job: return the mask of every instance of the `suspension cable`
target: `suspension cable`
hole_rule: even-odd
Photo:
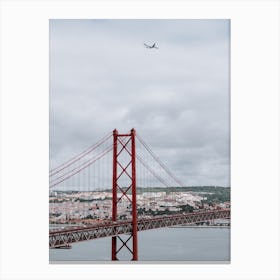
[[[50,184],[50,188],[52,188],[57,185],[73,176],[80,172],[82,170],[93,164],[95,162],[101,158],[113,149],[113,147],[109,147],[108,149],[103,152],[100,156],[89,162],[85,165],[81,167],[81,168],[70,174],[66,177],[65,177],[59,181],[58,182],[54,182],[51,186]],[[67,175],[66,173],[65,175]]]
[[[169,169],[159,158],[149,147],[139,135],[137,133],[136,137],[154,159],[165,171],[180,187],[183,187],[183,183],[172,173]]]
[[[110,137],[111,137],[112,133],[111,132],[105,136],[99,140],[99,141],[82,152],[64,163],[51,170],[50,169],[49,175],[50,177],[56,174],[74,163],[91,152],[102,144]]]

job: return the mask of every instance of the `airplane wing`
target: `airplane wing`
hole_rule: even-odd
[[[158,49],[160,48],[156,46],[156,43],[155,43],[152,45],[151,46],[146,44],[146,43],[143,44],[147,47],[146,48],[152,49],[153,48]]]

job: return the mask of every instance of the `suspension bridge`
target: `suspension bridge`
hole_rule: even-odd
[[[120,251],[127,250],[131,253],[131,260],[138,261],[138,244],[137,235],[139,231],[154,229],[179,225],[192,224],[210,221],[218,219],[230,219],[230,209],[219,209],[208,211],[203,210],[192,212],[186,210],[186,205],[202,199],[196,194],[189,192],[181,193],[179,189],[185,186],[159,158],[133,128],[129,133],[121,134],[115,129],[89,148],[60,165],[50,170],[49,175],[50,200],[49,207],[50,225],[52,226],[49,233],[49,248],[70,248],[72,243],[91,240],[106,237],[111,237],[111,261],[119,260]],[[167,191],[155,192],[158,187]]]

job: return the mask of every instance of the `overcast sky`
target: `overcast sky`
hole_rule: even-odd
[[[230,113],[229,68],[230,24],[229,20],[50,20],[50,164],[52,168],[92,145],[102,137],[115,128],[121,133],[127,132],[133,127],[151,148],[185,185],[209,185],[230,186]],[[146,49],[142,43],[153,44],[155,41],[160,49]]]

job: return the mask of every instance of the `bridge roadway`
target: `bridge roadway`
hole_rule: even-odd
[[[99,224],[90,226],[78,227],[71,228],[58,230],[51,230],[49,233],[49,248],[57,248],[67,246],[72,243],[96,239],[98,238],[114,236],[131,233],[132,229],[132,225],[131,220],[124,220],[126,221],[111,222],[104,224]],[[228,209],[220,210],[201,212],[190,213],[165,216],[161,216],[152,218],[138,219],[138,225],[137,230],[140,231],[165,227],[169,227],[177,225],[190,224],[201,222],[205,222],[210,220],[221,219],[225,219],[230,218],[230,210]]]

